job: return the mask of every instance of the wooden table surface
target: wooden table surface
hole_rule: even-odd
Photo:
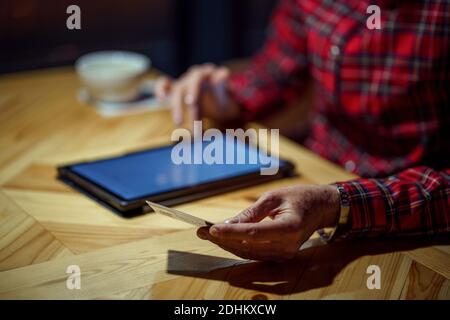
[[[253,262],[240,259],[205,241],[197,239],[194,228],[160,215],[150,214],[130,219],[121,218],[55,179],[56,165],[108,156],[167,143],[174,128],[166,110],[108,119],[100,117],[90,107],[77,102],[76,93],[79,83],[71,67],[0,76],[0,299],[22,298],[41,299],[337,299],[450,299],[450,248],[448,240],[360,240],[305,249],[293,260],[282,264]],[[338,167],[322,159],[287,139],[282,139],[280,154],[295,163],[299,176],[178,206],[178,208],[216,222],[232,216],[249,205],[263,192],[277,187],[298,183],[329,183],[354,177]],[[368,290],[367,285],[367,267],[375,264],[381,269],[381,289]],[[69,265],[78,265],[81,270],[81,289],[69,290],[66,286]]]

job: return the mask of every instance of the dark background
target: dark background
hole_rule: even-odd
[[[276,3],[275,0],[116,0],[0,0],[0,73],[72,64],[82,54],[97,50],[119,49],[140,52],[149,56],[156,68],[173,76],[177,76],[193,64],[205,62],[216,62],[249,56],[257,50],[262,44],[270,14]],[[77,4],[81,9],[81,30],[67,30],[66,25],[67,14],[65,9],[72,4]]]

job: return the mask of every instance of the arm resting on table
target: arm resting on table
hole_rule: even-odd
[[[417,235],[438,234],[450,232],[450,169],[439,171],[423,166],[408,169],[396,175],[383,179],[358,179],[350,181],[336,183],[344,188],[350,203],[350,209],[347,223],[335,236],[343,237],[389,235]]]

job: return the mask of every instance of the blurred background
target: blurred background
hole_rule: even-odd
[[[0,74],[68,65],[73,65],[76,59],[86,53],[101,50],[130,50],[147,55],[152,61],[152,67],[175,78],[192,65],[206,62],[223,63],[234,72],[245,67],[251,55],[257,51],[263,44],[271,14],[278,0],[94,0],[0,0]],[[309,116],[311,105],[312,90],[306,90],[299,101],[293,101],[292,105],[279,107],[278,111],[258,120],[264,125],[271,128],[280,128],[281,133],[301,143],[308,132]],[[66,21],[70,14],[66,14],[67,7],[73,4],[78,5],[81,10],[81,30],[67,30]]]
[[[118,49],[135,51],[145,54],[151,58],[154,68],[176,77],[193,64],[205,62],[218,62],[251,56],[262,44],[267,24],[276,1],[272,0],[129,0],[125,1],[113,0],[51,0],[0,0],[0,73],[5,73],[73,64],[78,57],[85,53],[98,50]],[[66,8],[74,3],[81,8],[81,30],[67,30],[66,25],[67,14]]]

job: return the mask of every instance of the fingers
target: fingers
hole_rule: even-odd
[[[216,244],[222,248],[238,256],[249,259],[258,260],[266,260],[277,261],[292,258],[298,250],[297,242],[301,235],[301,230],[300,226],[301,220],[289,210],[286,210],[287,205],[283,202],[283,198],[277,192],[271,192],[263,195],[250,207],[245,210],[235,217],[223,223],[214,225],[210,227],[199,229],[197,233],[201,239],[208,240]],[[277,216],[273,220],[261,221],[268,216]]]
[[[191,122],[201,119],[201,112],[200,97],[212,71],[212,67],[207,66],[202,68],[192,71],[186,83],[186,93],[184,102],[186,103],[190,117]]]
[[[210,64],[204,64],[206,65],[192,67],[186,76],[186,104],[191,105],[198,105],[200,98],[201,93],[206,84],[210,79],[212,75],[216,72],[214,65]]]
[[[155,94],[158,100],[162,100],[166,98],[170,93],[172,84],[172,80],[169,77],[163,76],[159,78],[158,78],[155,84]]]
[[[290,222],[284,219],[279,219],[271,221],[263,221],[255,223],[246,223],[224,224],[216,224],[210,228],[209,233],[215,238],[225,241],[240,240],[244,240],[248,242],[255,242],[268,241],[281,238],[286,235],[290,230]]]
[[[203,115],[204,104],[214,104],[205,109],[214,109],[219,104],[221,100],[226,101],[226,89],[222,90],[222,94],[217,93],[218,89],[214,87],[216,83],[224,82],[229,76],[229,70],[223,67],[217,67],[212,64],[203,64],[203,65],[191,67],[179,80],[173,81],[166,77],[161,77],[157,82],[155,86],[155,93],[159,99],[170,96],[169,104],[172,110],[173,121],[178,125],[182,124],[184,116],[184,108],[186,108],[191,121],[200,120]],[[205,96],[213,96],[213,101],[208,100]],[[209,93],[216,93],[212,95]]]
[[[178,126],[182,125],[183,120],[183,110],[184,102],[185,90],[183,85],[179,84],[176,84],[172,90],[171,97],[172,116],[174,123]]]
[[[265,217],[273,215],[275,211],[281,203],[281,198],[269,193],[262,195],[251,207],[247,208],[240,213],[236,216],[224,222],[227,223],[242,223],[257,222],[262,221]]]
[[[210,235],[207,228],[201,228],[196,232],[201,239],[211,241],[223,249],[245,259],[271,261],[279,261],[291,258],[293,254],[288,252],[285,248],[282,242],[271,241],[255,242],[251,242],[235,240],[230,240],[224,241]]]
[[[222,82],[228,79],[230,74],[230,70],[228,68],[221,66],[223,67],[219,67],[212,75],[211,78],[211,82],[215,84]]]

